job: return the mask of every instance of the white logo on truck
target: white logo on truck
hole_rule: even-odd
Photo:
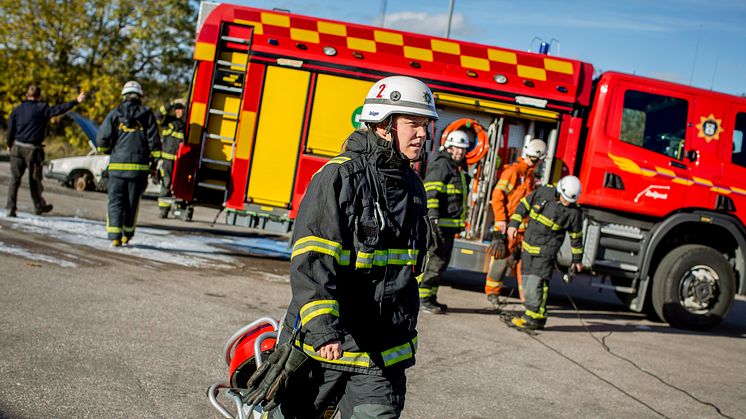
[[[670,190],[670,186],[656,185],[650,185],[638,194],[634,200],[635,203],[638,203],[640,198],[643,196],[651,198],[655,200],[660,199],[664,200],[668,199],[668,195],[667,191]]]

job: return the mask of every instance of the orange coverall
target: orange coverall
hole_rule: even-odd
[[[531,193],[535,188],[534,170],[536,166],[529,167],[523,158],[519,157],[517,161],[504,169],[497,184],[493,190],[491,202],[495,221],[503,221],[507,224],[519,203],[521,199]],[[487,295],[500,293],[503,285],[503,279],[508,269],[510,256],[497,262],[493,257],[490,263],[490,268],[487,275],[485,285],[485,291]],[[508,256],[520,247],[526,224],[522,223],[519,228],[519,232],[515,239],[509,240],[508,245]],[[518,277],[519,293],[520,291],[520,269],[515,269]]]

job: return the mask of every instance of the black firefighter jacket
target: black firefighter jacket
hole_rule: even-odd
[[[155,117],[149,108],[132,101],[126,100],[107,115],[97,133],[97,146],[99,152],[111,155],[108,170],[110,176],[116,176],[124,178],[133,178],[141,176],[147,176],[153,162],[160,158],[161,144]]]
[[[438,219],[438,227],[443,228],[461,230],[465,227],[466,209],[469,179],[465,169],[459,170],[460,163],[455,161],[446,150],[442,150],[435,154],[429,164],[425,178],[424,184],[427,195],[427,205],[429,217],[433,219]]]
[[[564,240],[565,232],[569,233],[573,263],[578,263],[582,260],[583,248],[582,225],[582,210],[576,205],[564,206],[559,200],[559,194],[554,187],[545,185],[538,188],[526,197],[522,198],[509,222],[509,227],[517,228],[527,215],[529,219],[522,243],[522,250],[531,255],[554,259]]]
[[[159,118],[161,129],[160,135],[162,144],[161,157],[164,160],[175,160],[179,145],[184,141],[185,135],[185,123],[180,119],[173,115],[170,115],[171,107],[164,107],[163,105],[159,111]]]
[[[299,210],[294,229],[291,263],[291,283],[293,295],[285,321],[285,331],[301,328],[294,343],[329,369],[380,375],[384,368],[397,367],[405,368],[414,364],[417,341],[416,324],[419,306],[418,285],[415,277],[421,273],[431,235],[426,209],[426,199],[422,182],[399,152],[394,150],[390,142],[381,139],[371,132],[355,131],[347,140],[348,150],[328,162],[313,176]],[[324,360],[316,352],[320,346],[332,340],[341,340],[343,349],[343,358],[333,361]]]

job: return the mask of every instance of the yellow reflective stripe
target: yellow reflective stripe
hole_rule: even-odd
[[[435,295],[432,290],[433,289],[429,288],[420,287],[419,290],[419,298],[421,298],[421,299],[430,297],[433,295]]]
[[[516,221],[521,222],[523,221],[523,217],[519,214],[518,213],[514,213],[511,217],[511,221]]]
[[[351,158],[342,156],[338,156],[333,158],[328,161],[320,168],[314,173],[314,176],[319,173],[322,169],[328,165],[337,164],[341,164],[350,160],[351,160]]]
[[[175,160],[176,155],[164,152],[161,152],[160,157],[167,160]]]
[[[582,232],[568,232],[571,239],[575,239],[582,238],[583,236]]]
[[[461,219],[456,219],[440,218],[438,222],[438,226],[442,227],[446,227],[457,228],[465,227],[465,220]]]
[[[303,306],[300,311],[301,324],[305,325],[317,316],[327,314],[339,317],[339,306],[337,300],[318,300],[307,303]]]
[[[439,199],[435,198],[433,198],[427,200],[427,208],[438,208],[439,206]]]
[[[425,192],[434,190],[438,192],[442,192],[445,188],[445,186],[444,182],[438,181],[431,181],[427,182],[424,182]]]
[[[345,365],[349,365],[368,368],[371,367],[371,360],[369,354],[365,352],[343,352],[341,358],[336,360],[329,360],[319,355],[312,346],[304,343],[302,346],[303,352],[312,358],[325,363]],[[300,340],[295,341],[296,346],[300,346]]]
[[[376,250],[372,253],[358,251],[355,264],[356,268],[370,268],[374,266],[397,265],[415,265],[416,263],[419,250],[415,249],[389,249],[387,250]]]
[[[502,179],[498,181],[497,188],[508,194],[513,190],[514,186],[507,180]]]
[[[182,140],[185,138],[184,133],[177,131],[175,131],[171,133],[171,136],[174,138]]]
[[[173,133],[173,129],[171,128],[166,128],[168,129],[163,129],[161,132],[161,136],[164,137],[171,135]]]
[[[456,185],[455,185],[450,184],[446,185],[446,194],[461,194],[462,192],[462,190],[457,188]]]
[[[100,153],[105,153],[110,150],[111,150],[111,147],[97,147],[97,151]]]
[[[162,153],[160,150],[153,150],[155,151],[151,151],[151,157],[156,158],[160,158]]]
[[[489,278],[487,278],[486,281],[486,286],[493,287],[502,287],[504,283],[502,282],[504,281],[496,281]]]
[[[384,366],[388,367],[399,362],[409,359],[413,357],[415,353],[417,345],[417,336],[412,341],[387,350],[382,352],[382,358],[384,362]]]
[[[123,229],[124,232],[129,233],[133,233],[135,231],[136,227],[134,226],[124,226]]]
[[[346,250],[342,250],[342,244],[315,236],[307,236],[297,240],[293,247],[293,250],[291,254],[291,259],[301,254],[311,251],[313,251],[329,255],[335,258],[335,259],[339,265],[344,266],[349,265],[350,261],[350,251]]]
[[[148,171],[150,167],[148,164],[123,163],[122,163],[109,163],[108,170],[113,171],[111,170],[132,171]]]
[[[528,202],[525,197],[520,200],[520,202],[528,211],[531,208],[529,203]]]
[[[529,216],[533,219],[544,225],[554,231],[557,231],[563,229],[560,225],[554,222],[554,221],[543,215],[538,213],[533,209],[531,209]]]
[[[541,320],[545,318],[546,316],[532,311],[530,310],[526,310],[525,313],[528,316],[532,318],[537,320]]]
[[[529,254],[540,254],[541,248],[538,246],[533,246],[529,244],[524,240],[522,243],[522,249],[526,250]]]
[[[120,227],[112,227],[107,225],[106,228],[106,232],[109,233],[120,233],[122,232],[122,228]]]
[[[582,255],[583,253],[583,249],[582,247],[578,248],[574,247],[571,247],[571,253],[575,255]]]
[[[418,284],[420,284],[424,276],[424,273],[420,273],[422,274],[417,275],[415,278]]]

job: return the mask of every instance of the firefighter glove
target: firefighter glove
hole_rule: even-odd
[[[487,254],[491,256],[496,259],[502,259],[508,257],[508,246],[506,236],[499,231],[495,230],[490,233],[490,238],[491,242],[487,249]]]
[[[297,348],[287,343],[279,346],[248,380],[247,387],[249,391],[245,401],[253,406],[262,405],[265,411],[269,411],[277,407],[282,402],[282,395],[293,375],[301,371],[302,367],[307,364],[308,356]]]

